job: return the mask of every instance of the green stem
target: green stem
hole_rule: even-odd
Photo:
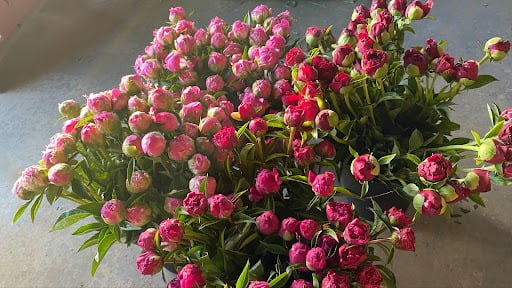
[[[90,202],[85,200],[79,199],[69,196],[65,194],[64,193],[61,197],[68,200],[72,201],[78,204],[82,205],[90,203]]]
[[[366,101],[369,107],[370,115],[373,125],[376,126],[376,123],[373,108],[372,103],[370,99],[367,85],[366,81],[366,77],[364,80],[363,78],[363,88],[365,95]]]
[[[480,65],[484,63],[491,58],[489,54],[487,54],[477,63]]]
[[[258,137],[257,140],[258,149],[258,153],[259,157],[262,162],[266,162],[264,161],[264,157],[262,141],[261,137]]]
[[[293,140],[296,129],[295,127],[291,127],[290,130],[290,134],[288,143],[287,152],[288,155],[291,155],[292,147]]]
[[[385,92],[384,83],[381,78],[377,79],[377,81],[382,97],[385,97]],[[388,102],[386,101],[384,101],[385,106],[388,113],[389,115],[389,109]]]
[[[329,95],[333,103],[334,107],[334,108],[339,115],[343,114],[340,112],[342,112],[339,106],[339,104],[336,97],[338,96],[334,93],[330,93]]]
[[[424,98],[422,97],[421,97],[423,93],[422,83],[421,82],[419,78],[420,77],[415,77],[415,80],[417,84],[417,95],[419,99]]]
[[[465,144],[467,145],[451,145],[440,147],[429,148],[423,149],[421,150],[428,151],[444,151],[455,150],[474,151],[479,151],[479,147],[471,145]]]
[[[435,90],[434,92],[435,88],[435,83],[437,79],[437,75],[438,76],[435,72],[434,74],[431,85],[429,89],[429,94],[430,96],[429,100],[433,102],[434,98]],[[430,101],[429,103],[431,103]]]
[[[349,94],[350,93],[346,92],[344,94],[344,99],[346,103],[347,107],[352,114],[353,114],[355,118],[356,116],[356,114],[350,102]]]

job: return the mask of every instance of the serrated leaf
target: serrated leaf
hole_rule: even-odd
[[[82,219],[87,217],[91,215],[90,213],[83,210],[77,209],[71,209],[61,214],[53,226],[50,231],[54,231],[63,229],[72,225]]]
[[[424,141],[422,133],[417,129],[415,129],[411,134],[410,138],[409,139],[409,152],[413,151],[419,148],[423,145]]]
[[[248,260],[245,266],[237,280],[235,288],[246,288],[248,284],[249,281],[248,274],[250,266],[250,262]]]
[[[17,222],[17,221],[23,214],[26,210],[27,208],[30,204],[32,200],[30,201],[28,201],[19,208],[18,209],[15,213],[13,217],[12,222],[13,224]]]
[[[381,165],[385,165],[391,163],[391,162],[396,156],[396,154],[392,154],[384,156],[379,159],[378,158],[378,163]]]
[[[31,221],[34,222],[35,218],[36,215],[40,207],[42,200],[44,194],[40,194],[34,201],[32,205],[30,213]]]

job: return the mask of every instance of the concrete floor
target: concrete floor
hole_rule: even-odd
[[[51,135],[59,129],[57,103],[70,98],[82,100],[82,94],[114,88],[122,75],[133,73],[131,67],[135,58],[152,38],[152,31],[164,23],[169,7],[180,5],[195,13],[193,19],[199,27],[207,25],[210,18],[217,15],[231,23],[262,1],[218,0],[213,1],[99,0],[41,0],[29,14],[22,24],[3,45],[3,56],[0,62],[0,147],[4,147],[0,159],[0,194],[3,200],[0,204],[0,221],[2,244],[0,248],[0,287],[165,287],[159,276],[145,277],[139,276],[134,263],[138,248],[134,247],[127,249],[120,245],[115,246],[108,254],[95,277],[91,277],[89,271],[94,250],[76,251],[84,237],[71,236],[72,229],[48,233],[54,221],[70,205],[59,201],[52,207],[44,203],[34,225],[26,214],[15,226],[10,223],[13,214],[23,202],[11,196],[10,190],[20,170],[40,160],[41,151]],[[397,253],[393,267],[398,279],[398,287],[511,287],[509,277],[512,273],[512,215],[512,192],[510,188],[498,188],[484,195],[488,208],[481,208],[458,219],[424,218],[415,226],[418,241],[416,253]],[[450,42],[446,50],[457,57],[480,59],[482,46],[488,38],[495,36],[512,39],[512,0],[438,0],[432,14],[437,20],[415,25],[417,34],[410,39],[411,45],[423,45],[425,38],[429,37]],[[453,117],[462,124],[461,134],[468,135],[470,128],[483,133],[488,126],[485,104],[495,102],[504,108],[512,105],[512,59],[484,66],[481,73],[492,74],[501,80],[485,88],[460,95]],[[355,5],[371,1],[298,0],[296,8],[286,5],[287,1],[263,1],[277,11],[290,10],[297,21],[293,30],[301,34],[308,25],[328,26],[333,23],[336,34],[346,24]]]

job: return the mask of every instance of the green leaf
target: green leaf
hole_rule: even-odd
[[[376,266],[381,272],[381,274],[384,280],[385,286],[387,288],[396,288],[396,279],[394,273],[390,269],[385,266],[381,265],[376,265]]]
[[[334,187],[334,191],[336,191],[336,192],[346,196],[358,199],[361,199],[360,195],[358,195],[352,192],[346,188],[341,186],[336,186],[338,187]]]
[[[106,226],[105,225],[104,223],[97,222],[93,222],[95,223],[89,223],[84,225],[80,227],[71,234],[74,235],[79,235],[89,233],[95,231],[97,231]]]
[[[60,196],[62,192],[63,188],[62,186],[50,185],[45,189],[44,195],[45,193],[47,200],[50,204],[53,204]]]
[[[396,156],[396,154],[392,154],[384,156],[379,159],[378,158],[378,163],[381,165],[385,165],[391,163],[391,162]]]
[[[66,211],[60,215],[56,222],[53,226],[50,231],[54,231],[63,229],[72,225],[82,219],[87,217],[91,215],[90,213],[80,209],[73,209]]]
[[[235,288],[246,288],[248,284],[249,281],[248,274],[250,266],[250,262],[248,260],[243,270],[237,280]]]
[[[21,206],[18,209],[15,213],[13,217],[12,222],[13,224],[17,222],[17,221],[23,214],[29,205],[30,205],[31,201],[27,201],[26,203]]]
[[[287,271],[283,273],[282,273],[272,280],[269,284],[270,287],[273,288],[280,288],[285,286],[290,276],[288,271]]]
[[[413,199],[413,207],[414,207],[416,211],[421,212],[422,210],[423,205],[424,201],[424,196],[423,196],[420,194],[416,194],[416,195]]]
[[[471,129],[471,134],[472,134],[478,146],[479,145],[481,144],[481,139],[479,135],[476,131],[472,130]]]
[[[504,124],[504,120],[502,120],[495,124],[493,128],[488,132],[485,135],[483,139],[486,139],[494,137],[498,135],[502,128]]]
[[[87,190],[83,184],[82,182],[81,182],[77,179],[73,179],[71,183],[71,188],[73,192],[81,198],[91,200],[93,200],[91,196],[89,195]],[[84,162],[83,162],[81,163],[86,163]]]
[[[466,88],[471,89],[479,88],[495,81],[498,81],[498,79],[490,75],[478,75],[478,76],[474,83]]]
[[[240,138],[241,136],[247,128],[249,124],[249,122],[245,123],[242,127],[240,127],[236,133],[237,137]]]
[[[35,219],[35,217],[40,207],[42,200],[44,194],[40,194],[35,200],[33,204],[32,205],[30,213],[31,219],[33,223]]]
[[[265,269],[260,259],[258,262],[251,267],[248,274],[249,280],[255,280],[262,279],[265,275]]]
[[[415,129],[411,134],[410,138],[409,139],[409,152],[413,151],[419,148],[423,145],[424,141],[422,133],[417,129]]]
[[[483,207],[485,207],[485,205],[484,201],[481,197],[479,193],[472,193],[467,197],[475,203]]]
[[[288,249],[282,246],[277,244],[273,244],[267,243],[263,241],[258,242],[260,243],[266,251],[267,252],[274,254],[284,255],[288,255]]]
[[[282,157],[289,157],[289,155],[285,153],[276,153],[269,155],[265,160],[265,162],[268,162],[274,159]]]
[[[349,149],[349,153],[355,158],[357,158],[359,155],[357,151],[355,150],[350,146],[348,147]]]
[[[402,188],[404,192],[408,195],[412,197],[415,197],[419,191],[419,187],[415,184],[414,183],[410,183],[408,184]]]
[[[97,244],[99,241],[100,232],[98,232],[85,241],[83,243],[79,248],[78,251],[79,252],[87,248]]]
[[[419,157],[413,154],[408,153],[408,154],[405,155],[405,159],[409,160],[410,161],[416,165],[419,165],[422,161]]]
[[[112,245],[113,243],[117,241],[116,236],[112,234],[106,234],[100,241],[98,245],[98,251],[95,257],[94,257],[91,269],[91,274],[93,277],[99,265],[106,254]]]
[[[403,97],[394,92],[391,92],[395,94],[390,94],[390,92],[389,92],[385,94],[387,95],[379,99],[376,103],[377,105],[385,101],[396,100],[403,100]]]
[[[101,214],[101,209],[103,205],[103,203],[94,202],[92,203],[84,204],[77,207],[77,209],[79,209],[88,212],[92,215],[96,216],[100,216]]]
[[[360,194],[361,199],[364,199],[369,189],[369,186],[368,181],[364,181],[361,186],[361,190]]]

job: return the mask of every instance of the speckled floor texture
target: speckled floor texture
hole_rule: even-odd
[[[34,224],[26,214],[16,225],[11,224],[12,215],[23,202],[10,195],[10,190],[20,171],[40,159],[41,151],[51,135],[59,130],[57,103],[70,98],[80,100],[85,93],[100,91],[116,87],[122,75],[133,73],[132,66],[136,57],[152,39],[152,31],[166,21],[169,7],[179,5],[194,13],[192,18],[198,26],[206,26],[212,17],[219,16],[230,22],[240,18],[261,1],[219,0],[160,1],[156,0],[40,0],[12,35],[3,44],[3,54],[0,63],[0,196],[0,236],[0,287],[166,287],[160,276],[149,277],[138,275],[134,262],[139,249],[135,246],[128,248],[116,244],[107,255],[94,278],[89,271],[94,249],[76,253],[77,249],[85,237],[71,236],[72,229],[49,233],[50,228],[60,213],[71,206],[61,200],[51,207],[45,202]],[[483,196],[488,208],[473,209],[471,205],[461,204],[473,212],[451,220],[425,217],[415,225],[417,240],[415,253],[397,252],[393,266],[400,287],[512,287],[512,194],[512,188],[497,188]],[[512,39],[512,0],[437,0],[431,15],[437,19],[415,24],[417,34],[408,39],[411,45],[422,45],[427,37],[450,41],[446,49],[450,54],[467,59],[480,59],[483,44],[489,38],[495,36]],[[488,127],[486,104],[494,102],[503,107],[512,106],[512,57],[502,62],[482,66],[481,73],[494,75],[501,80],[481,89],[471,90],[458,96],[453,118],[462,124],[460,134],[469,135],[471,129],[483,133]],[[337,34],[348,21],[353,7],[358,4],[367,4],[371,1],[298,0],[294,1],[263,1],[277,11],[289,10],[297,21],[293,25],[294,36],[300,36],[309,25],[325,26],[332,25]]]

